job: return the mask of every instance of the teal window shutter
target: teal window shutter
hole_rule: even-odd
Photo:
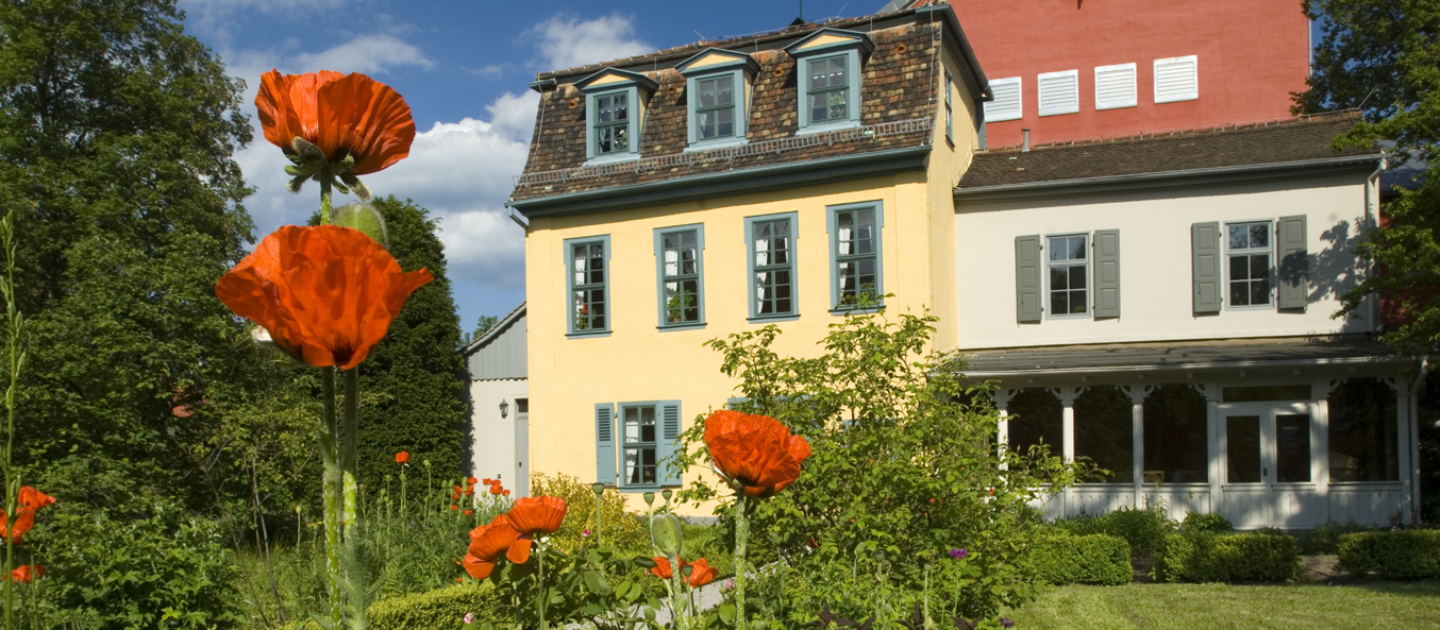
[[[682,486],[681,471],[668,462],[680,447],[678,443],[681,431],[681,400],[670,400],[659,402],[661,429],[657,455],[662,467],[659,477],[661,486]]]
[[[1221,278],[1220,225],[1217,221],[1192,224],[1192,264],[1193,286],[1193,306],[1195,314],[1219,313],[1221,309]]]
[[[1279,217],[1277,226],[1278,254],[1278,307],[1282,309],[1305,309],[1308,301],[1308,259],[1306,225],[1306,215]]]
[[[1094,318],[1120,318],[1120,277],[1119,230],[1111,230],[1097,230],[1093,237],[1093,245],[1094,303]]]
[[[614,419],[616,406],[612,403],[600,403],[595,405],[596,439],[597,481],[607,486],[615,486],[617,478],[616,468]]]
[[[1022,323],[1038,323],[1042,319],[1041,292],[1041,240],[1039,235],[1017,236],[1015,241],[1016,253],[1017,309],[1018,321]]]

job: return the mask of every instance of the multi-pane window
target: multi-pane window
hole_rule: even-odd
[[[625,153],[630,151],[628,93],[620,92],[595,97],[596,110],[594,119],[597,154]]]
[[[702,321],[701,300],[701,282],[699,229],[686,229],[659,233],[662,301],[662,325],[697,324]]]
[[[835,210],[834,248],[837,308],[870,305],[878,301],[878,261],[876,207]]]
[[[656,409],[654,405],[621,406],[621,418],[623,430],[624,484],[657,484],[657,452]]]
[[[797,310],[794,301],[794,219],[790,218],[751,221],[751,276],[753,295],[753,316],[793,315]]]
[[[808,107],[810,112],[809,121],[813,123],[849,119],[848,98],[849,83],[846,54],[812,60],[808,61]]]
[[[571,314],[572,332],[579,333],[608,330],[606,309],[606,253],[604,240],[569,244]]]
[[[1088,275],[1087,237],[1083,235],[1069,236],[1049,237],[1047,263],[1049,274],[1049,285],[1048,290],[1050,315],[1084,314],[1088,313],[1087,279]]]
[[[698,99],[696,110],[698,134],[700,139],[707,139],[723,137],[731,137],[735,135],[735,116],[734,75],[727,75],[706,79],[700,79],[695,82]]]
[[[1234,224],[1227,226],[1228,290],[1231,306],[1244,306],[1267,305],[1271,304],[1271,252],[1270,223]]]

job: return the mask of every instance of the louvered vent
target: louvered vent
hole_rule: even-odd
[[[1154,61],[1155,81],[1155,103],[1161,103],[1192,100],[1198,99],[1198,63],[1197,56],[1192,56],[1162,59]]]
[[[1096,110],[1102,110],[1137,106],[1137,92],[1136,63],[1115,65],[1095,68]]]
[[[1011,77],[1002,79],[990,80],[990,87],[994,96],[993,100],[984,104],[985,118],[986,123],[1021,119],[1022,115],[1021,77]]]
[[[1046,116],[1077,113],[1079,109],[1078,86],[1078,71],[1074,70],[1040,74],[1038,78],[1038,107],[1040,116]]]

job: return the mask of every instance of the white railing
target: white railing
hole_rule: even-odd
[[[829,146],[839,143],[915,134],[929,134],[933,124],[932,118],[920,118],[795,136],[728,147],[658,156],[636,160],[524,174],[516,177],[516,187],[523,187],[561,183],[572,181],[706,164],[760,154],[778,154],[822,145]]]

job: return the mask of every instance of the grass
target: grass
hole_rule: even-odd
[[[1134,584],[1122,586],[1064,586],[1048,591],[1036,601],[1010,613],[1017,630],[1080,630],[1175,629],[1315,630],[1372,629],[1378,626],[1397,628],[1440,628],[1440,582],[1377,582],[1343,585]]]

